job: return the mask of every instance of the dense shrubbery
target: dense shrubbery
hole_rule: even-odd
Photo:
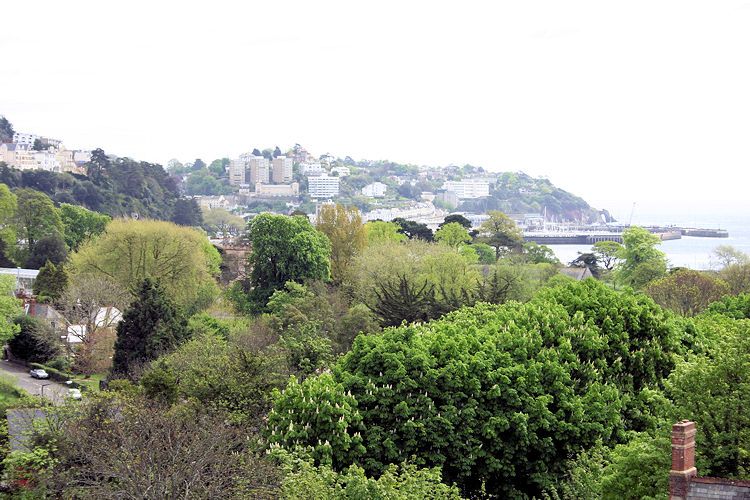
[[[361,434],[364,451],[358,461],[370,472],[381,472],[386,465],[414,458],[416,465],[441,466],[448,481],[457,481],[468,491],[487,491],[510,496],[539,494],[558,479],[564,461],[600,441],[612,444],[624,439],[624,429],[633,425],[627,404],[649,386],[656,387],[673,366],[672,353],[680,349],[673,319],[645,297],[618,294],[593,281],[554,288],[528,304],[482,305],[458,311],[423,326],[401,327],[376,336],[358,336],[352,349],[334,368],[335,383],[324,392],[352,398],[347,404],[362,414],[361,426],[345,419],[341,422],[350,437]],[[332,436],[320,427],[326,421],[309,412],[320,407],[314,393],[293,397],[291,393],[278,400],[273,425],[287,445],[313,445],[318,437],[326,439],[332,455],[340,460],[353,450],[346,438],[339,449]],[[301,429],[306,438],[297,443],[285,434],[285,428]],[[304,382],[312,388],[315,379]]]

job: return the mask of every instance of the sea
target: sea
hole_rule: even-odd
[[[729,245],[750,255],[750,202],[731,203],[725,202],[703,202],[698,199],[680,202],[643,202],[634,204],[611,203],[609,208],[606,202],[602,203],[619,222],[624,223],[631,221],[631,225],[673,225],[678,226],[728,230],[729,238],[709,238],[687,237],[677,240],[662,241],[660,249],[666,253],[670,267],[685,267],[698,270],[706,270],[715,269],[719,267],[712,253],[717,246]],[[563,264],[573,261],[579,254],[591,251],[590,245],[549,245]]]

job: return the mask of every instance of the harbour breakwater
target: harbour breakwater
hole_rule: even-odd
[[[622,233],[629,226],[608,226],[604,228],[593,226],[567,226],[562,230],[549,231],[539,230],[528,230],[523,232],[524,241],[540,244],[551,245],[567,244],[576,245],[590,245],[602,241],[614,241],[622,244]],[[728,231],[719,229],[685,228],[670,226],[646,226],[645,229],[658,236],[663,241],[680,239],[684,236],[714,238],[729,238]]]

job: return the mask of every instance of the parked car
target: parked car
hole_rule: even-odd
[[[43,369],[33,369],[29,371],[31,378],[43,379],[47,379],[49,378],[49,374]]]
[[[67,396],[70,398],[76,400],[80,400],[82,397],[81,390],[77,388],[69,388]]]

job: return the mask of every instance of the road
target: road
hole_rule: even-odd
[[[18,386],[27,392],[32,395],[42,395],[56,404],[61,403],[67,394],[68,388],[65,384],[58,383],[49,379],[41,380],[33,378],[29,375],[29,368],[12,363],[6,360],[0,360],[0,374],[6,375],[14,378]]]

